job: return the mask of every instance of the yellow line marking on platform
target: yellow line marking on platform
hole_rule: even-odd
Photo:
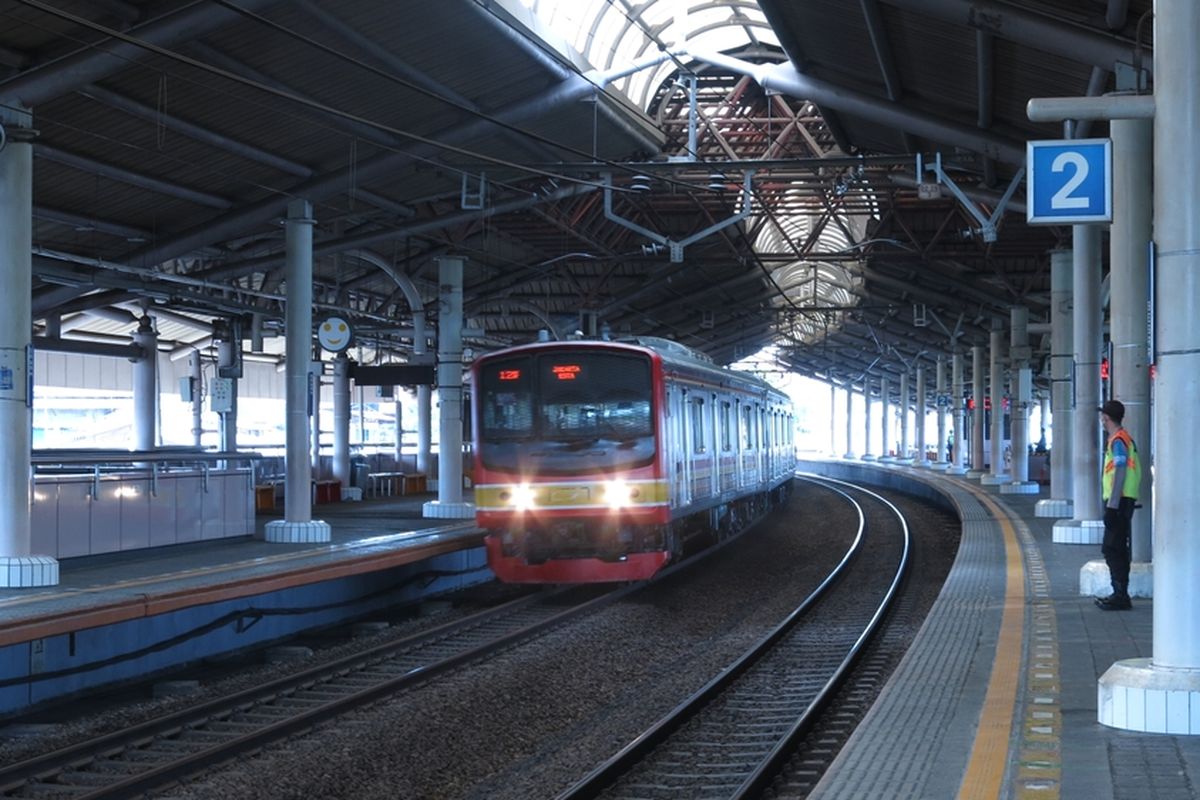
[[[977,493],[977,497],[989,508],[1003,531],[1006,579],[1003,611],[994,664],[968,766],[957,796],[961,800],[993,800],[1001,796],[1008,763],[1008,756],[1016,708],[1017,693],[1021,669],[1025,607],[1025,576],[1024,563],[1014,527],[1000,506],[987,495]]]

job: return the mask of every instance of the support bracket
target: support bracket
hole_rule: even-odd
[[[1018,169],[1003,196],[990,216],[985,216],[975,204],[957,185],[954,181],[942,168],[941,153],[937,152],[933,165],[924,165],[922,155],[918,153],[916,157],[916,170],[918,183],[922,180],[926,171],[934,173],[939,183],[944,184],[959,201],[981,225],[972,232],[980,234],[985,242],[993,242],[997,240],[997,225],[1015,191],[1024,178],[1025,166]]]

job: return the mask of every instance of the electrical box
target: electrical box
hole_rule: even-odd
[[[213,379],[210,384],[210,410],[217,413],[226,413],[233,411],[234,395],[234,381],[230,378],[219,377]]]
[[[193,379],[190,377],[183,377],[179,379],[180,393],[180,399],[184,402],[191,403],[194,399],[194,394]]]

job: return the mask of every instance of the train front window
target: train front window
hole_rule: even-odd
[[[491,469],[548,474],[576,474],[651,464],[655,451],[650,358],[640,355],[579,349],[547,352],[492,362],[483,367],[479,402],[483,461]]]
[[[569,357],[543,356],[539,359],[541,434],[547,440],[569,441],[606,440],[623,441],[652,434],[650,395],[651,389],[649,362],[644,358],[613,354],[573,354]]]

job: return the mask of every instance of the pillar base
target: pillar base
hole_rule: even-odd
[[[856,456],[853,452],[848,452],[843,455],[844,460],[856,460]]]
[[[1035,506],[1035,517],[1042,518],[1068,518],[1073,516],[1073,501],[1064,499],[1044,499],[1038,501]]]
[[[861,461],[871,462],[876,461],[876,456],[872,454],[865,454],[861,456]]]
[[[1149,658],[1116,661],[1101,677],[1098,684],[1098,721],[1105,726],[1137,732],[1191,735],[1200,734],[1200,701],[1200,671],[1193,669],[1174,669],[1155,666]]]
[[[1103,520],[1061,520],[1054,523],[1052,537],[1053,543],[1066,544],[1081,544],[1098,545],[1102,544],[1104,528]]]
[[[990,474],[985,471],[972,469],[966,473],[968,478],[974,480],[978,480]]]
[[[1040,493],[1040,485],[1035,482],[1026,481],[1024,482],[1011,482],[1000,485],[1000,494],[1031,495],[1035,495]]]
[[[884,456],[879,458],[878,460],[880,463],[891,464],[896,463],[897,459],[893,456]]]
[[[1010,477],[1007,475],[998,475],[987,473],[989,474],[983,474],[980,479],[982,485],[995,486],[1010,482]]]
[[[438,501],[425,502],[423,509],[423,517],[439,519],[469,519],[475,516],[475,504],[465,502],[449,503]]]
[[[322,543],[331,541],[331,526],[326,522],[317,520],[306,522],[294,522],[283,520],[272,520],[265,525],[265,541],[272,543]]]
[[[935,471],[943,472],[949,469],[951,465],[949,462],[935,461],[933,462],[929,462],[927,466],[931,469]]]
[[[962,476],[966,476],[969,474],[967,468],[953,465],[949,465],[946,471],[947,475]]]
[[[910,465],[910,466],[914,464],[914,459],[905,457],[899,457],[894,459],[894,463],[905,465]]]
[[[10,556],[0,558],[0,588],[30,588],[59,585],[59,562],[51,556]]]
[[[1087,561],[1080,571],[1079,596],[1092,596],[1097,597],[1109,595],[1112,590],[1110,573],[1106,562],[1101,559]],[[1153,597],[1153,562],[1134,562],[1131,566],[1129,579],[1128,594],[1132,597],[1149,599]]]

